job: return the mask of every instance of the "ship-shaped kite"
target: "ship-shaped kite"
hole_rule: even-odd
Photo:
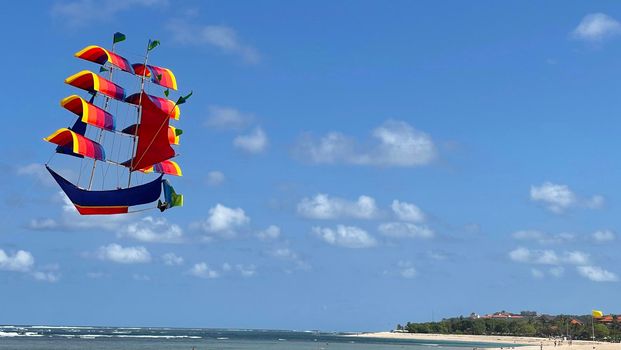
[[[171,145],[178,145],[181,130],[169,125],[170,120],[178,120],[180,115],[179,105],[184,103],[192,95],[180,96],[175,103],[168,99],[171,90],[177,90],[176,78],[169,69],[153,65],[148,62],[149,53],[159,45],[159,41],[149,40],[143,63],[130,64],[128,60],[114,52],[115,44],[126,39],[122,33],[115,33],[111,50],[96,46],[89,46],[76,53],[76,57],[99,64],[99,74],[87,70],[81,71],[67,78],[64,83],[87,92],[90,96],[71,95],[61,100],[61,106],[76,115],[77,119],[71,127],[60,129],[43,139],[57,145],[55,152],[81,159],[79,173],[75,184],[54,171],[47,162],[45,166],[81,215],[122,214],[130,212],[129,208],[156,202],[160,211],[183,204],[183,196],[176,193],[167,180],[163,179],[164,174],[181,176],[181,170],[178,164],[171,159],[178,156]],[[113,77],[124,79],[139,92],[127,96],[125,89],[112,81]],[[163,91],[164,97],[155,96],[152,91]],[[160,199],[163,189],[164,201]]]

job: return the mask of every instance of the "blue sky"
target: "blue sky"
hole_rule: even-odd
[[[619,287],[620,143],[619,64],[621,36],[621,8],[616,2],[522,2],[369,1],[309,2],[267,1],[263,2],[134,0],[122,2],[79,0],[5,4],[0,20],[4,35],[4,137],[0,166],[3,170],[0,242],[0,297],[3,301],[0,324],[64,324],[362,330],[388,329],[398,322],[420,321],[476,312],[535,310],[549,313],[587,313],[594,307],[615,313]],[[90,44],[108,46],[115,31],[128,35],[117,51],[137,63],[149,37],[162,41],[150,61],[174,70],[182,93],[195,91],[176,125],[184,130],[178,150],[184,177],[171,179],[176,189],[185,195],[185,207],[117,217],[78,217],[42,167],[54,148],[40,139],[73,121],[57,102],[74,91],[62,79],[82,69],[98,69],[94,64],[73,58],[73,53]],[[75,176],[80,164],[56,155],[52,166]]]

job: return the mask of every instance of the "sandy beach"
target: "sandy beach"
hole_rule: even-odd
[[[530,337],[502,336],[470,335],[427,334],[419,333],[378,332],[366,333],[351,335],[353,337],[387,338],[398,339],[408,339],[438,341],[454,341],[477,342],[502,343],[507,344],[507,348],[511,347],[517,344],[528,345],[520,348],[521,350],[540,350],[543,344],[543,350],[621,350],[621,343],[596,342],[579,340],[574,340],[570,346],[566,340],[563,344],[555,346],[554,339]]]

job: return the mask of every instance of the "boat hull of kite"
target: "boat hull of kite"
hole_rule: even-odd
[[[47,169],[76,208],[81,215],[95,215],[118,214],[128,213],[128,209],[132,206],[146,204],[154,202],[158,200],[161,194],[162,188],[162,176],[148,183],[128,188],[111,190],[95,191],[91,191],[80,188],[64,178],[50,168],[46,166]]]

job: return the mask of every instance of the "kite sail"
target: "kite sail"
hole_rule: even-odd
[[[170,89],[177,90],[177,80],[170,69],[149,64],[149,53],[159,45],[159,41],[149,41],[143,63],[132,64],[122,56],[115,52],[115,45],[127,38],[121,33],[115,33],[111,50],[93,44],[77,52],[74,56],[100,65],[98,74],[86,69],[67,78],[64,83],[87,92],[87,97],[74,94],[62,99],[60,105],[74,117],[71,127],[61,128],[43,139],[56,145],[55,153],[73,156],[65,159],[69,162],[79,162],[77,178],[74,182],[51,168],[48,161],[46,168],[81,215],[123,214],[131,212],[130,207],[152,204],[150,208],[162,210],[183,205],[183,195],[177,194],[168,181],[164,179],[165,175],[182,176],[180,165],[171,159],[178,156],[173,146],[178,146],[182,130],[169,124],[180,119],[179,105],[184,103],[191,94],[179,97],[176,103],[169,99]],[[123,86],[135,87],[138,81],[141,90],[128,95]],[[160,91],[165,97],[158,97],[155,91]],[[115,72],[123,72],[121,76],[114,76]],[[99,75],[106,72],[107,78]]]

